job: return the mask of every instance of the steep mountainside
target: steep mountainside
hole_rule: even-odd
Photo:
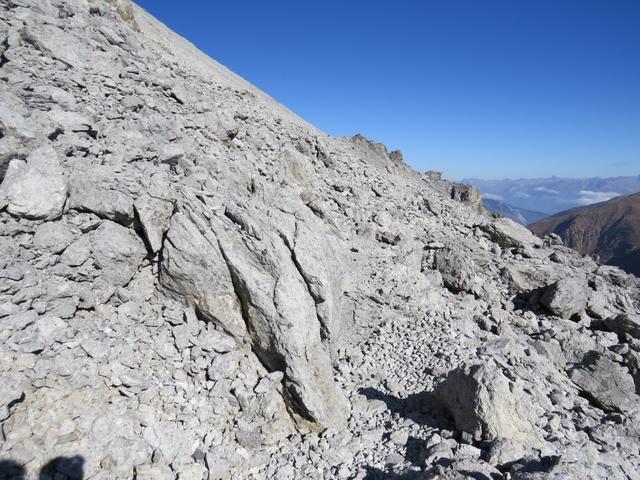
[[[498,200],[488,199],[483,199],[483,205],[488,211],[498,213],[505,217],[515,221],[523,225],[528,225],[546,217],[547,215],[543,213],[513,206],[507,203]]]
[[[640,282],[615,267],[601,266],[567,248],[553,235],[541,240],[517,223],[484,215],[477,190],[442,180],[436,172],[416,173],[403,163],[401,154],[360,136],[334,139],[311,126],[165,28],[141,9],[123,0],[11,0],[0,2],[0,413],[0,478],[111,479],[147,479],[508,478],[639,478]]]
[[[558,234],[568,246],[584,254],[597,255],[601,261],[607,264],[617,266],[640,277],[640,193],[631,195],[615,198],[609,201],[586,207],[578,208],[560,213],[529,226],[533,232],[539,235],[544,235],[552,232]]]

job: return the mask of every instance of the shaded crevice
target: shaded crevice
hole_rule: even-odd
[[[7,404],[7,411],[9,411],[16,405],[23,402],[24,401],[26,397],[24,392],[23,392],[20,397],[11,401]]]
[[[5,38],[1,45],[0,49],[2,52],[0,55],[0,68],[1,68],[8,63],[9,63],[9,59],[6,57],[5,53],[9,48],[9,42],[8,38]]]
[[[56,128],[52,133],[47,136],[48,139],[52,141],[55,141],[60,135],[64,133],[64,131],[60,128]]]

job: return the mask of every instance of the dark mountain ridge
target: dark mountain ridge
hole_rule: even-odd
[[[640,275],[640,193],[618,197],[605,202],[569,210],[542,220],[530,226],[531,230],[538,235],[553,233],[560,235],[567,245],[584,254],[597,255],[602,262],[620,267],[627,271],[636,275]]]

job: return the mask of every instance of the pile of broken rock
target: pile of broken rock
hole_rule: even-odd
[[[333,138],[325,135],[190,45],[133,4],[120,0],[7,0],[0,7],[0,478],[20,478],[40,471],[54,479],[399,478],[640,478],[640,280],[612,267],[601,266],[563,246],[556,236],[540,239],[509,220],[485,215],[476,190],[442,180],[436,172],[416,173],[403,163],[401,155],[363,137]]]

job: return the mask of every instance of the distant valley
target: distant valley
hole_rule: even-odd
[[[509,218],[525,226],[540,220],[549,216],[546,213],[530,210],[523,208],[516,207],[505,202],[488,198],[483,198],[483,204],[486,209],[492,212],[498,213],[505,217]]]
[[[462,180],[477,187],[480,191],[485,201],[490,201],[486,207],[493,211],[492,206],[501,206],[490,202],[500,202],[517,209],[523,209],[550,215],[577,207],[585,206],[609,200],[615,197],[640,192],[640,176],[629,176],[625,177],[595,178],[576,179],[555,177],[534,179],[519,179],[485,180],[471,178]]]
[[[603,263],[619,266],[628,272],[640,277],[640,193],[615,198],[605,202],[589,206],[572,209],[552,216],[530,226],[531,230],[536,234],[540,236],[550,233],[555,233],[561,236],[565,244],[584,254],[592,254],[598,256]]]

